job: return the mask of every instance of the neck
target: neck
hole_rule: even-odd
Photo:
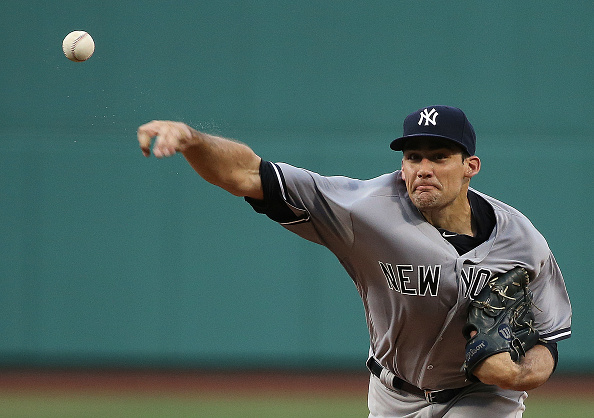
[[[431,210],[421,210],[422,214],[429,223],[435,227],[445,229],[451,232],[470,236],[474,236],[476,232],[472,220],[472,213],[468,198],[464,195],[445,207]]]

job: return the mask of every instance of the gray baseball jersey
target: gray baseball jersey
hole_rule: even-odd
[[[545,341],[556,341],[570,337],[571,307],[560,270],[545,240],[528,219],[515,209],[484,194],[478,194],[491,205],[495,213],[496,225],[487,241],[461,256],[438,230],[426,221],[410,200],[399,170],[367,181],[338,176],[328,177],[283,163],[273,165],[282,196],[295,218],[282,226],[302,237],[326,247],[334,253],[354,282],[363,301],[369,331],[371,354],[386,368],[418,388],[436,390],[461,387],[469,384],[460,369],[465,357],[465,341],[461,331],[466,319],[467,308],[472,298],[477,295],[490,277],[521,265],[529,271],[535,304],[535,326]]]

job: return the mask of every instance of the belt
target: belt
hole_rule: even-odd
[[[441,390],[423,390],[401,379],[379,364],[376,359],[371,356],[367,362],[367,367],[371,373],[380,379],[385,386],[392,389],[401,390],[420,397],[425,398],[427,402],[431,404],[438,403],[445,403],[449,401],[462,391],[465,387]]]

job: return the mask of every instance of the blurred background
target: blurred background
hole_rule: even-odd
[[[321,247],[298,238],[251,209],[249,205],[200,179],[180,156],[162,160],[144,159],[136,144],[136,128],[151,119],[176,119],[208,132],[242,140],[266,160],[286,162],[328,175],[370,178],[399,168],[401,155],[388,150],[390,140],[401,134],[403,117],[417,108],[438,103],[462,107],[476,129],[483,167],[473,186],[514,206],[528,216],[547,239],[564,274],[574,311],[572,339],[560,342],[559,373],[594,372],[591,273],[594,269],[591,226],[594,114],[592,2],[377,1],[155,1],[51,2],[24,0],[4,2],[0,9],[0,56],[0,182],[0,368],[104,367],[214,369],[363,370],[369,344],[362,304],[354,286],[333,255]],[[61,50],[62,39],[72,30],[87,30],[95,40],[96,51],[87,62],[68,62]]]

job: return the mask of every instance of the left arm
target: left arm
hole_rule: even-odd
[[[504,389],[509,389],[521,391],[526,391],[539,387],[548,380],[554,369],[554,360],[550,351],[545,347],[541,345],[535,345],[532,349],[528,350],[525,357],[522,357],[519,363],[512,362],[509,352],[496,354],[485,359],[477,366],[473,372],[474,375],[485,384],[496,385]]]

